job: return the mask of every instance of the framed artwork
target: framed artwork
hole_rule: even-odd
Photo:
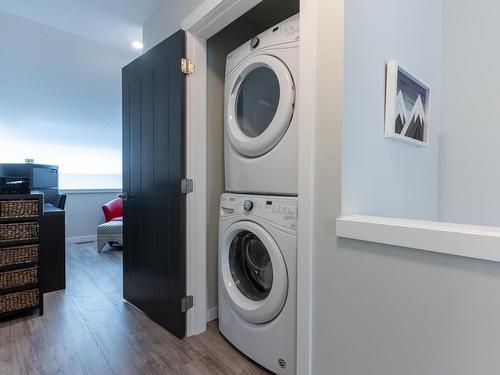
[[[430,87],[401,67],[396,60],[387,62],[386,91],[385,126],[385,137],[422,147],[428,145],[429,135]]]

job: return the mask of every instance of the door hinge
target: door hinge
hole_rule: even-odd
[[[194,180],[185,178],[181,180],[181,193],[186,194],[193,192],[193,181]]]
[[[193,308],[194,304],[194,300],[192,295],[188,295],[188,296],[183,297],[181,301],[181,311],[184,312],[185,312],[190,309]]]
[[[191,60],[185,59],[187,58],[182,58],[181,61],[181,72],[186,75],[190,75],[194,74],[194,65]]]

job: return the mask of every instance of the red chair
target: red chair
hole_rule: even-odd
[[[122,221],[123,219],[123,202],[122,198],[116,198],[105,204],[102,207],[105,219],[105,222],[116,221]]]

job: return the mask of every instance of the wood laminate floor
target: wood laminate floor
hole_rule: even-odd
[[[179,340],[122,299],[122,251],[107,248],[101,255],[97,253],[95,243],[67,245],[67,287],[65,291],[54,292],[45,295],[45,314],[40,318],[37,313],[0,323],[0,375],[49,374],[95,374],[99,375],[116,374],[181,374],[186,375],[211,374],[250,375],[267,373],[234,349],[219,333],[215,322],[211,322],[207,331],[197,336]]]

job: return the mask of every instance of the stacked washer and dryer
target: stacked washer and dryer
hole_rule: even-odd
[[[222,195],[220,206],[219,235],[219,330],[238,350],[276,374],[294,374],[296,366],[296,300],[298,157],[298,135],[297,94],[299,47],[299,16],[295,15],[257,36],[228,55],[226,63],[224,145],[226,193]]]

